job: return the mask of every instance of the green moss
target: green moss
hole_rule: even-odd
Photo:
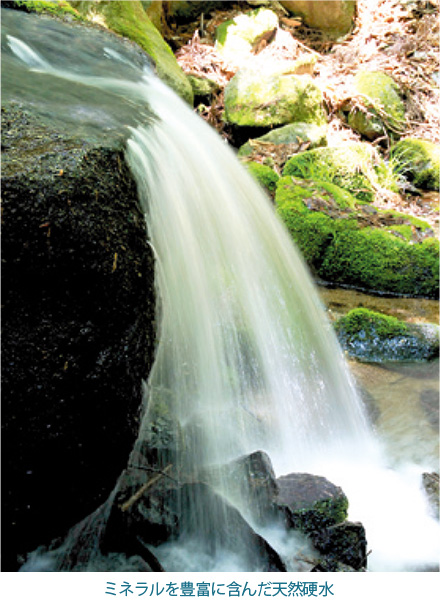
[[[407,324],[394,317],[363,308],[358,308],[351,311],[336,322],[335,327],[341,345],[351,356],[363,361],[407,361],[428,360],[438,357],[439,347],[438,327],[434,325],[421,325]]]
[[[364,308],[352,309],[347,315],[338,320],[336,327],[336,331],[344,331],[346,335],[357,335],[362,332],[369,337],[377,335],[382,338],[391,338],[406,335],[409,330],[407,325],[403,322],[394,317],[383,314]]]
[[[140,1],[136,0],[130,1],[111,0],[113,1],[91,2],[87,1],[74,3],[78,10],[90,20],[97,14],[102,16],[107,27],[119,35],[126,37],[138,44],[155,61],[158,76],[177,92],[183,98],[191,104],[193,103],[193,94],[192,89],[186,77],[177,62],[170,47],[165,42],[156,28],[146,14]]]
[[[303,182],[286,176],[279,179],[275,199],[278,213],[288,228],[309,266],[316,275],[327,281],[349,285],[362,289],[408,295],[434,297],[438,296],[438,241],[431,237],[415,244],[409,242],[412,232],[411,223],[389,227],[405,234],[405,241],[388,230],[388,226],[381,228],[363,227],[358,220],[359,214],[350,207],[339,207],[334,195],[326,196],[322,183]],[[413,218],[425,230],[429,225]]]
[[[321,211],[312,211],[308,209],[306,204],[310,198],[315,202],[319,199],[327,203],[333,200],[336,205],[340,204],[343,208],[353,205],[354,199],[347,193],[335,185],[322,182],[318,183],[296,180],[290,177],[283,177],[278,183],[276,195],[276,202],[278,213],[293,236],[306,261],[316,273],[319,269],[327,248],[331,244],[337,230],[346,228],[350,230],[357,227],[356,221],[352,219],[343,220],[339,223]]]
[[[318,273],[322,277],[330,281],[347,284],[363,289],[407,295],[433,297],[438,297],[438,241],[431,239],[412,245],[390,233],[374,229],[362,229],[335,233],[332,243],[327,249]]]
[[[260,185],[267,189],[270,193],[274,193],[276,189],[276,185],[279,178],[278,174],[272,169],[268,166],[255,162],[251,162],[246,164],[247,169]]]
[[[69,2],[62,0],[56,1],[32,0],[28,1],[24,0],[16,0],[15,4],[17,8],[21,8],[30,12],[45,13],[60,17],[68,15],[77,20],[82,20],[81,14],[71,6]]]
[[[373,200],[376,190],[385,188],[397,192],[398,188],[395,176],[371,145],[364,143],[352,143],[336,147],[318,148],[294,155],[285,165],[283,175],[290,175],[300,178],[321,182],[326,181],[335,184],[348,191],[360,200],[369,202]]]
[[[394,163],[396,172],[403,175],[413,182],[418,187],[433,190],[440,190],[440,146],[431,142],[424,140],[412,138],[407,138],[397,143],[391,150],[390,155]]]
[[[403,133],[405,126],[405,108],[397,85],[391,77],[381,72],[374,72],[360,71],[354,79],[354,87],[357,93],[363,96],[365,104],[369,111],[365,113],[357,109],[350,113],[348,121],[350,126],[357,131],[370,139],[374,139],[388,131],[391,136],[398,136]]]
[[[319,531],[333,525],[341,523],[347,519],[348,505],[348,500],[345,495],[335,497],[331,497],[327,499],[318,501],[313,504],[312,508],[296,510],[291,513],[292,528],[297,529],[306,534],[310,534],[314,532]]]

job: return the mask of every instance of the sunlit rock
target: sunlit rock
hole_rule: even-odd
[[[405,108],[398,86],[392,78],[385,73],[379,72],[359,71],[353,81],[354,93],[360,96],[366,110],[353,107],[348,117],[348,123],[354,130],[371,140],[388,134],[393,139],[397,138],[403,133],[405,126]]]
[[[321,125],[325,124],[325,112],[323,106],[323,96],[320,89],[310,76],[291,74],[288,63],[284,63],[280,66],[276,67],[270,64],[258,62],[251,67],[241,69],[231,80],[225,88],[225,117],[227,122],[240,126],[267,127],[295,122],[303,122]]]
[[[348,33],[353,27],[356,10],[356,0],[343,0],[321,1],[317,2],[312,0],[282,0],[281,4],[293,14],[302,17],[305,24],[312,28],[322,30],[333,37],[337,37]]]

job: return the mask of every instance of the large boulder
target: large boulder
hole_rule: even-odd
[[[147,242],[144,218],[138,205],[136,185],[124,161],[122,142],[108,136],[107,142],[90,140],[72,130],[71,134],[63,133],[13,103],[2,108],[2,180],[3,202],[2,254],[3,300],[3,364],[2,441],[6,452],[3,456],[3,570],[16,570],[17,558],[59,535],[106,500],[126,462],[137,434],[142,379],[146,378],[153,359],[155,307],[153,257]]]
[[[363,361],[377,362],[386,361],[406,361],[429,360],[439,356],[439,328],[435,325],[418,325],[408,324],[396,318],[363,308],[352,310],[336,322],[335,327],[340,343],[350,356]]]
[[[278,67],[264,65],[257,60],[253,65],[239,70],[225,88],[225,118],[227,122],[237,126],[260,127],[269,127],[296,122],[314,123],[322,126],[326,121],[323,105],[323,96],[321,91],[310,75],[299,75],[291,74],[290,63],[284,63]]]
[[[281,0],[281,4],[293,14],[302,17],[306,25],[312,28],[321,30],[332,37],[337,37],[346,34],[352,29],[356,12],[356,0],[322,0],[318,2],[311,0]]]

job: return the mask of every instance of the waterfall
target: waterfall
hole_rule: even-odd
[[[332,478],[345,489],[358,514],[353,518],[363,521],[361,498],[375,510],[370,523],[380,543],[384,523],[392,522],[397,506],[403,507],[406,524],[411,523],[412,548],[402,561],[386,557],[376,570],[406,570],[413,563],[429,562],[439,551],[433,539],[438,531],[438,525],[426,515],[422,494],[414,494],[414,472],[408,483],[389,467],[374,434],[305,264],[269,201],[224,142],[148,69],[132,64],[112,50],[107,51],[108,74],[94,72],[92,63],[64,68],[59,56],[55,65],[44,51],[44,45],[31,47],[16,35],[8,35],[9,50],[25,64],[31,77],[43,76],[96,91],[128,108],[118,126],[127,128],[126,158],[138,185],[139,197],[146,216],[149,239],[155,255],[158,298],[158,344],[156,360],[146,386],[145,409],[138,441],[149,441],[151,425],[162,416],[177,423],[180,435],[177,478],[193,477],[210,466],[224,464],[247,453],[262,450],[269,454],[277,476],[295,471],[309,471]],[[240,499],[226,482],[218,487],[240,507]],[[131,71],[129,77],[111,75],[113,67]],[[141,105],[145,104],[155,117],[146,120]],[[385,516],[377,530],[378,513]],[[375,541],[368,539],[374,551]]]
[[[229,148],[158,80],[145,75],[143,81],[150,106],[158,118],[151,126],[134,128],[128,143],[128,160],[139,186],[140,197],[146,214],[150,238],[157,257],[157,280],[160,302],[160,343],[149,384],[150,394],[147,415],[163,402],[162,391],[168,391],[167,402],[181,424],[199,427],[201,449],[193,449],[191,462],[224,462],[236,456],[262,448],[268,452],[279,472],[303,466],[313,454],[320,455],[331,446],[345,449],[350,439],[367,445],[370,435],[364,413],[332,331],[303,262],[262,191],[236,160]]]

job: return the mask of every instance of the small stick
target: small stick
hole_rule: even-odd
[[[171,469],[172,465],[170,463],[164,470],[164,471],[154,477],[149,481],[142,486],[133,496],[129,498],[130,499],[120,506],[121,511],[124,512],[128,510],[132,505],[138,501],[147,490],[164,476],[166,476],[166,473]]]

